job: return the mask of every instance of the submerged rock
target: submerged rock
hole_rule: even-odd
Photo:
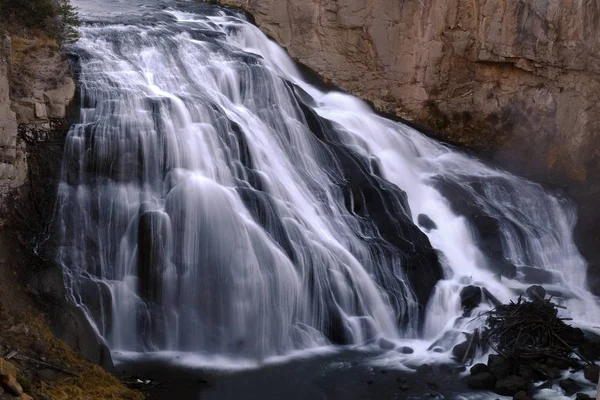
[[[414,352],[414,350],[410,347],[406,346],[400,347],[402,348],[397,349],[397,351],[403,354],[413,354]]]
[[[568,396],[570,396],[576,393],[582,389],[581,385],[574,380],[570,378],[562,380],[559,384],[559,385],[565,392]]]
[[[508,358],[500,355],[494,355],[492,354],[488,356],[488,361],[487,365],[491,373],[493,373],[496,378],[501,379],[508,377],[510,375],[512,367],[511,362]]]
[[[482,363],[477,363],[479,364],[475,364],[470,370],[471,375],[477,375],[482,373],[489,372],[489,369],[487,365]]]
[[[467,378],[467,384],[469,388],[477,390],[485,390],[494,389],[496,382],[496,377],[492,374],[488,372],[484,372]]]
[[[513,397],[513,400],[531,400],[531,398],[528,394],[527,392],[522,390],[522,391],[517,392]]]
[[[383,349],[386,350],[391,350],[395,348],[396,347],[395,343],[385,338],[380,338],[377,342],[378,346]]]
[[[584,374],[585,378],[595,384],[597,384],[599,380],[600,372],[600,366],[596,365],[589,365],[591,366],[586,366],[584,369]]]
[[[502,395],[508,396],[512,396],[521,391],[527,390],[528,384],[522,377],[516,376],[510,376],[505,378],[504,378],[497,381],[495,387],[495,392]]]

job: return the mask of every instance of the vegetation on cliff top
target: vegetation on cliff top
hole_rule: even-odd
[[[70,42],[76,40],[78,36],[76,28],[80,24],[76,8],[70,4],[69,0],[0,0],[0,31],[7,31],[22,36],[46,36],[57,40],[60,42]]]

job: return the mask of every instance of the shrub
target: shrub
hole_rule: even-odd
[[[79,25],[79,21],[76,8],[72,6],[68,0],[0,0],[0,24],[9,30],[25,30],[34,34],[42,34],[59,40],[69,42],[77,39],[77,32],[75,28]]]

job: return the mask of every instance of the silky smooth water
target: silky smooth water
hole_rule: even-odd
[[[507,301],[528,286],[520,269],[525,266],[554,272],[551,285],[576,322],[583,325],[600,320],[598,301],[586,290],[586,265],[571,237],[577,214],[569,201],[548,193],[540,186],[485,165],[402,124],[379,117],[358,99],[336,92],[325,93],[307,82],[287,54],[240,15],[203,6],[198,14],[169,8],[144,15],[85,22],[73,51],[77,55],[81,102],[80,119],[70,130],[65,147],[58,206],[60,244],[58,258],[65,271],[70,299],[84,309],[112,350],[132,352],[165,351],[258,358],[335,344],[364,344],[385,338],[393,343],[437,340],[446,352],[460,339],[458,334],[481,323],[462,316],[459,291],[469,283],[484,287],[500,301]],[[497,236],[494,252],[484,245],[472,211],[492,223]],[[519,267],[517,276],[497,278],[497,262]],[[420,214],[427,215],[436,227],[417,228]],[[491,302],[484,302],[475,312],[489,310]]]

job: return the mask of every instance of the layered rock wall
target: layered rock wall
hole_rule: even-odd
[[[451,142],[482,150],[498,165],[541,182],[564,188],[579,203],[581,216],[577,231],[580,247],[593,266],[591,270],[600,272],[600,255],[595,244],[600,237],[600,212],[595,205],[600,199],[600,20],[600,2],[595,0],[335,0],[240,0],[236,2],[253,15],[259,27],[287,49],[290,55],[339,87],[373,103],[378,110],[388,112],[440,132]]]
[[[5,201],[10,197],[21,197],[26,195],[27,183],[32,183],[32,169],[44,169],[44,180],[57,182],[63,137],[67,126],[67,108],[75,95],[75,84],[69,75],[69,68],[57,44],[51,40],[14,38],[6,36],[0,39],[0,209],[4,212],[0,218],[0,224],[6,223],[12,211]],[[35,161],[41,157],[48,158],[46,149],[52,146],[53,154],[49,158],[55,162],[51,165],[36,165]],[[49,192],[43,195],[53,196]]]

